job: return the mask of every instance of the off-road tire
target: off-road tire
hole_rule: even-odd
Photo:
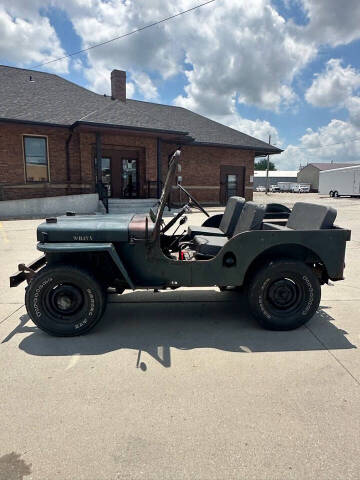
[[[333,193],[333,197],[335,198],[339,198],[339,195],[338,191],[334,191]]]
[[[329,193],[329,197],[333,198],[334,194],[335,193],[331,190]]]
[[[269,262],[262,268],[253,274],[247,283],[247,297],[250,310],[253,315],[264,328],[271,330],[291,330],[299,327],[311,319],[317,310],[321,299],[321,288],[318,278],[312,269],[303,262],[289,259],[282,259]]]
[[[40,270],[32,279],[26,290],[25,303],[28,314],[34,323],[41,329],[47,333],[56,336],[76,336],[86,333],[98,323],[102,316],[106,305],[106,293],[93,274],[82,268],[64,265],[49,265]]]

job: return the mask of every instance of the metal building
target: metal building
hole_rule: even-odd
[[[298,171],[281,171],[275,170],[277,171],[269,171],[269,185],[275,185],[279,182],[297,182],[297,177]],[[254,173],[254,191],[258,186],[262,186],[266,187],[266,171],[262,170],[255,170]]]

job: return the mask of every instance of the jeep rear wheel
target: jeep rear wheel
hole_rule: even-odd
[[[315,313],[319,305],[321,297],[321,289],[319,280],[311,268],[302,262],[288,259],[290,260],[283,260],[271,261],[260,270],[253,275],[248,284],[248,301],[251,312],[264,328],[272,330],[289,330],[297,328],[307,322]]]
[[[106,304],[106,295],[100,284],[91,273],[81,268],[69,266],[53,265],[44,268],[34,276],[26,290],[25,301],[27,311],[30,317],[37,326],[49,334],[57,336],[75,336],[88,332],[102,317]]]

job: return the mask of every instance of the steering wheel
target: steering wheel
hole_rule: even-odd
[[[174,218],[173,218],[162,228],[161,232],[164,233],[170,229],[177,221],[179,219],[183,216],[183,214],[191,210],[190,209],[187,203],[177,214]]]
[[[208,213],[194,197],[180,184],[178,183],[177,185],[191,200],[198,209],[208,217],[210,217],[210,215]]]

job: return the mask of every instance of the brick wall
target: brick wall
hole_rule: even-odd
[[[91,193],[93,189],[91,178],[81,178],[81,173],[79,169],[79,134],[74,133],[69,146],[71,181],[67,180],[66,152],[65,147],[70,131],[66,128],[37,126],[16,124],[0,124],[0,199],[7,200],[29,198],[39,198],[45,196],[54,196],[83,193]],[[36,183],[26,182],[25,173],[23,142],[23,135],[38,135],[47,137],[49,174],[49,182]]]
[[[66,151],[65,145],[70,133],[69,128],[45,127],[15,124],[1,124],[0,129],[0,199],[5,200],[95,192],[95,178],[94,165],[96,134],[74,130],[69,144],[70,182],[67,178]],[[182,183],[201,202],[212,204],[219,204],[220,196],[220,165],[236,165],[245,167],[245,197],[252,200],[252,186],[249,175],[253,175],[254,156],[252,152],[228,148],[185,146],[182,151],[181,169]],[[136,148],[139,152],[140,189],[143,196],[147,195],[147,181],[157,181],[157,139],[152,137],[111,132],[102,135],[102,150]],[[23,135],[39,135],[48,137],[48,146],[50,181],[45,183],[26,183],[24,170]],[[167,171],[169,154],[175,149],[175,145],[162,143],[162,176],[164,181]],[[177,191],[173,195],[173,202],[179,201]]]
[[[211,204],[220,204],[220,166],[224,165],[231,166],[245,166],[245,194],[246,200],[252,200],[253,196],[253,185],[250,181],[250,176],[254,175],[254,153],[250,151],[227,148],[211,147],[189,146],[182,147],[181,162],[181,173],[177,173],[182,179],[182,185],[186,188],[201,202]],[[174,149],[174,145],[164,145],[162,163],[163,177],[164,179],[167,171],[168,156]],[[179,200],[179,195],[173,191],[172,200],[176,204]]]

